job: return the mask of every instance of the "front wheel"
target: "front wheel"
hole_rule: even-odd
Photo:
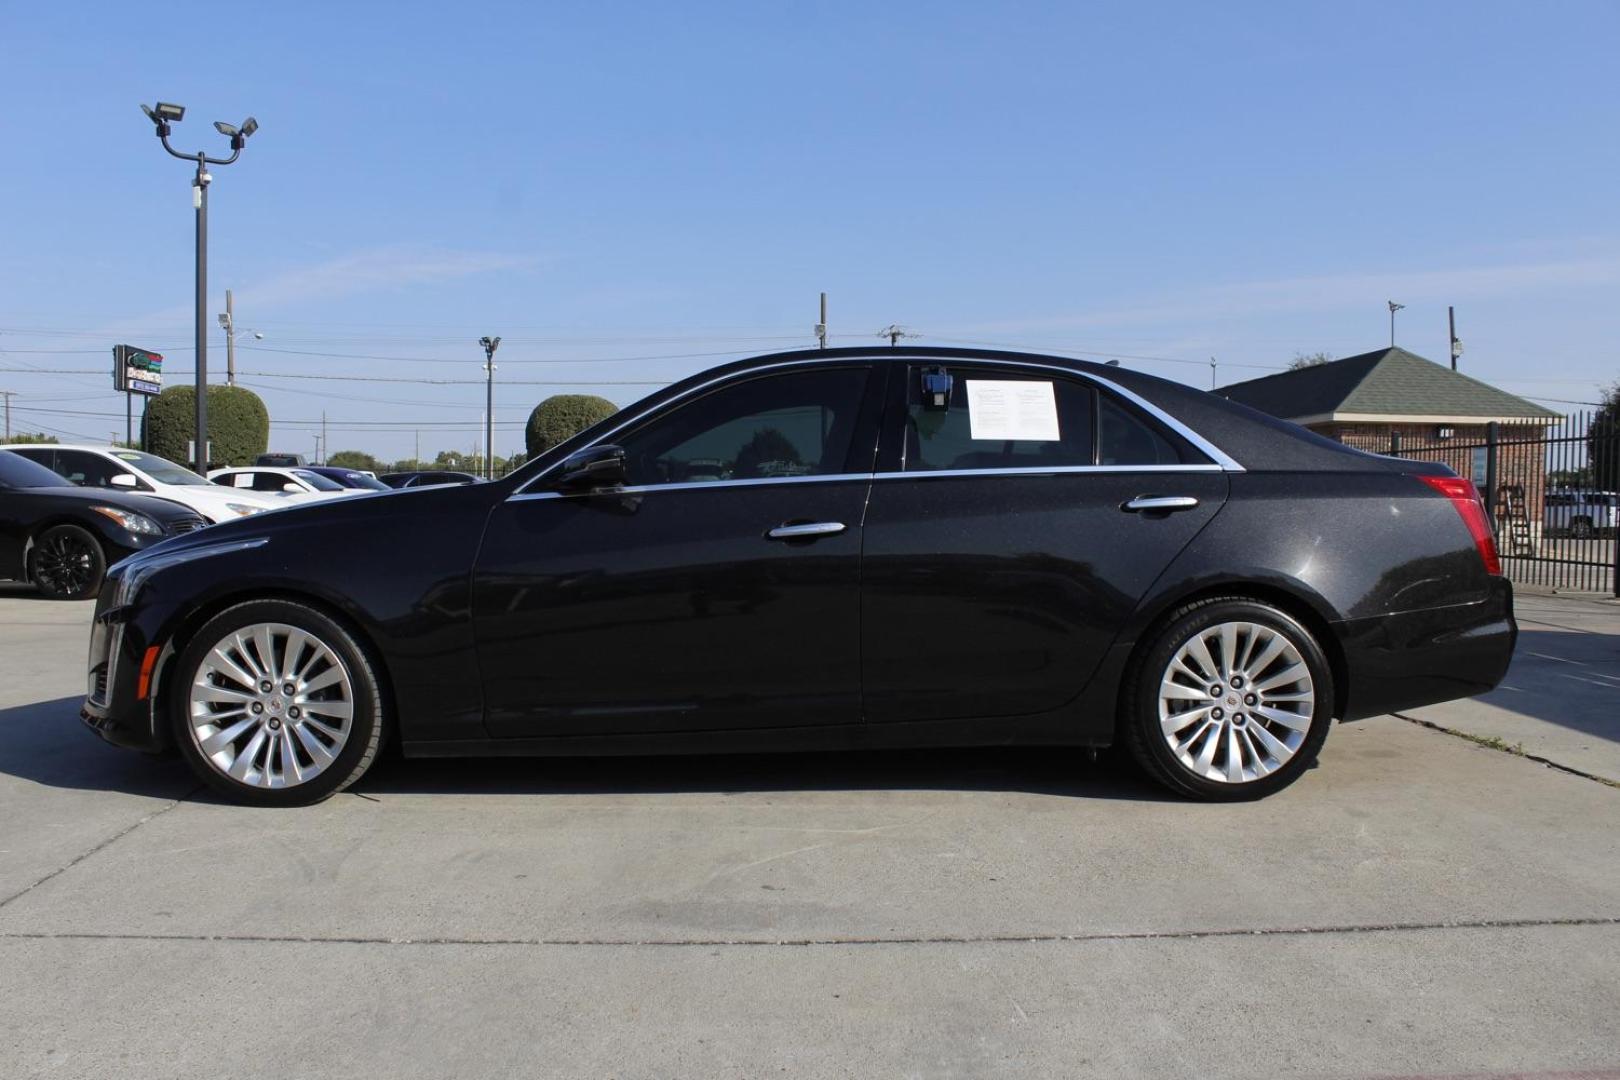
[[[1334,696],[1331,670],[1317,641],[1296,619],[1269,605],[1248,599],[1226,598],[1198,602],[1179,609],[1139,656],[1122,699],[1122,732],[1136,759],[1152,777],[1181,794],[1208,800],[1238,800],[1265,796],[1291,783],[1315,760],[1331,726]]]
[[[375,666],[354,634],[323,612],[295,601],[265,600],[237,604],[209,620],[182,651],[169,697],[176,744],[190,767],[211,786],[236,802],[268,806],[304,805],[320,801],[356,782],[375,759],[383,731],[382,693]]]
[[[1589,518],[1579,517],[1572,521],[1569,531],[1572,538],[1581,539],[1588,539],[1594,535],[1593,523]]]
[[[46,597],[61,600],[91,600],[98,594],[105,575],[107,564],[106,556],[96,538],[88,530],[76,525],[64,524],[50,528],[39,536],[30,550],[27,561],[29,578]]]

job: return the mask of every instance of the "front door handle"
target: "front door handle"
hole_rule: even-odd
[[[1121,508],[1124,512],[1141,513],[1166,513],[1196,508],[1199,503],[1198,499],[1190,496],[1139,496],[1123,504]]]
[[[772,540],[800,540],[840,534],[846,530],[846,525],[839,522],[816,522],[810,523],[786,524],[770,529],[765,536]]]

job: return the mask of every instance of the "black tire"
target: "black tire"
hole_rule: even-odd
[[[1573,520],[1568,533],[1572,538],[1581,539],[1590,538],[1595,534],[1591,520],[1585,517],[1578,517]]]
[[[1195,602],[1176,609],[1138,651],[1125,682],[1120,701],[1120,737],[1144,771],[1155,780],[1179,794],[1204,801],[1237,801],[1264,797],[1288,785],[1313,764],[1330,730],[1335,697],[1331,667],[1315,637],[1293,617],[1271,605],[1243,597],[1218,597]],[[1268,774],[1241,783],[1212,780],[1193,771],[1177,757],[1160,728],[1160,684],[1177,652],[1198,633],[1231,621],[1257,624],[1283,637],[1298,653],[1310,675],[1313,699],[1309,704],[1309,727],[1293,756]]]
[[[45,597],[58,600],[88,600],[97,596],[103,583],[107,566],[106,555],[94,535],[78,525],[62,524],[46,530],[35,539],[28,556],[28,577]]]
[[[380,667],[358,633],[320,610],[299,602],[278,599],[251,601],[232,606],[206,622],[181,652],[167,696],[174,741],[185,761],[200,778],[231,801],[249,805],[283,807],[309,805],[321,801],[353,784],[370,768],[382,744],[385,727],[384,698],[378,674]],[[350,727],[341,748],[324,768],[308,780],[273,789],[244,782],[222,772],[201,750],[191,721],[191,691],[202,664],[216,644],[233,632],[263,624],[282,624],[312,635],[333,652],[347,673],[352,691]],[[251,729],[243,734],[244,741],[254,733]]]

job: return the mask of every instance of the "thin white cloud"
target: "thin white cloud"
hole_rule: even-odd
[[[994,333],[1076,329],[1097,329],[1144,324],[1160,325],[1292,311],[1331,311],[1391,299],[1404,303],[1455,302],[1578,288],[1610,287],[1620,284],[1620,255],[1435,271],[1367,272],[1236,283],[1191,290],[1178,295],[1148,298],[1098,310],[930,330],[966,333]]]

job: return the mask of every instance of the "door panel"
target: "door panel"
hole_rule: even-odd
[[[859,720],[860,658],[858,646],[860,523],[869,478],[642,489],[631,493],[557,497],[518,497],[495,508],[476,569],[475,614],[489,728],[495,736],[516,737],[855,723]],[[790,540],[767,539],[767,532],[787,523],[845,523],[844,532]]]
[[[1223,503],[1228,485],[1224,473],[1136,472],[1080,472],[1033,476],[986,473],[974,476],[898,477],[875,482],[868,509],[863,566],[862,628],[866,717],[873,722],[1021,715],[1060,708],[1080,692],[1141,595]],[[1190,496],[1200,500],[1191,510],[1153,515],[1123,511],[1122,504],[1143,495]]]

